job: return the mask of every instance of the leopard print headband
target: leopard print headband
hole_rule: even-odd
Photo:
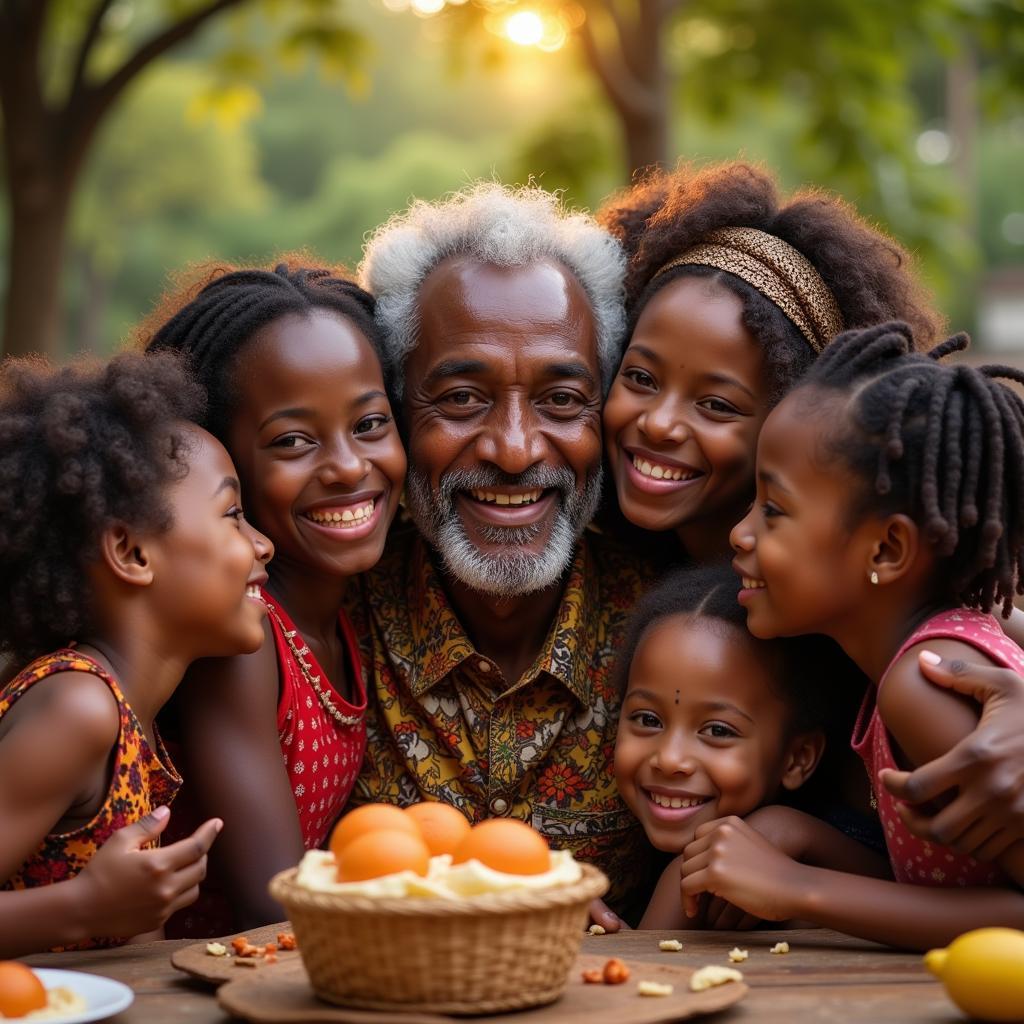
[[[674,268],[685,265],[710,266],[733,274],[745,281],[777,306],[796,326],[815,352],[819,354],[832,338],[843,330],[843,321],[836,300],[816,269],[804,255],[783,240],[757,229],[740,227],[717,229],[708,233],[703,240],[657,270],[655,278]]]

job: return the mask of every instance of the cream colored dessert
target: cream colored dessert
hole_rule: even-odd
[[[448,853],[432,857],[426,878],[408,870],[363,881],[342,883],[336,880],[336,863],[334,855],[328,851],[311,850],[306,852],[298,868],[296,883],[311,891],[374,897],[462,898],[505,891],[540,889],[575,883],[582,877],[582,870],[569,851],[551,851],[551,868],[547,872],[531,875],[514,875],[496,871],[473,859],[454,866]]]
[[[43,1020],[75,1015],[82,1013],[88,1008],[84,998],[66,987],[54,987],[46,990],[47,994],[47,1006],[17,1018],[8,1018],[14,1020]],[[2,1014],[0,1014],[0,1019],[5,1019]]]

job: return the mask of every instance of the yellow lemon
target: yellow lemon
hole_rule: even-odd
[[[956,938],[947,948],[930,950],[925,956],[925,966],[942,981],[950,998],[963,1012],[976,1019],[995,1022],[1021,1021],[1024,1017],[1024,932],[1006,928],[983,928],[966,933]]]

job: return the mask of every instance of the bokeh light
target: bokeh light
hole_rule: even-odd
[[[415,14],[426,17],[434,15],[440,12],[445,7],[445,0],[411,0],[410,6]]]
[[[509,15],[505,22],[505,33],[511,42],[524,46],[536,46],[543,40],[545,33],[545,22],[537,12],[530,10],[522,10]]]

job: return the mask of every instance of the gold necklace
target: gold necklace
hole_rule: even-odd
[[[311,668],[303,658],[310,653],[310,649],[303,640],[301,648],[297,646],[294,639],[298,634],[297,630],[288,630],[273,605],[264,598],[264,602],[269,612],[280,627],[288,646],[296,660],[303,676],[316,693],[323,707],[334,720],[340,724],[351,726],[358,725],[362,719],[363,713],[354,716],[344,714],[335,704],[329,692],[321,686],[321,676],[312,674]]]

